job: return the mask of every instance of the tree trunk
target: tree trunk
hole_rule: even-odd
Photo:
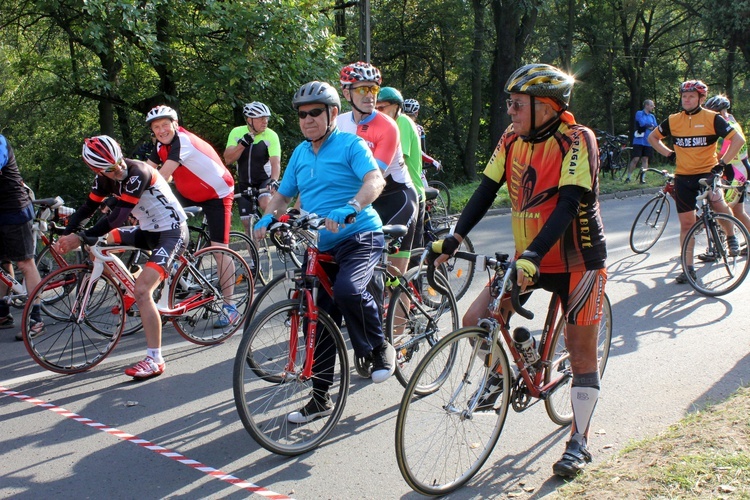
[[[484,34],[484,6],[482,0],[471,0],[474,14],[474,30],[473,51],[471,57],[471,115],[463,160],[463,168],[466,178],[473,181],[476,177],[476,151],[478,143],[480,120],[482,112],[482,54],[484,46],[483,40]]]

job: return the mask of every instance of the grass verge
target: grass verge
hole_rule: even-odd
[[[727,400],[689,415],[656,437],[632,444],[607,462],[587,468],[586,472],[547,498],[553,499],[623,499],[628,498],[647,499],[750,499],[750,387],[742,387]]]

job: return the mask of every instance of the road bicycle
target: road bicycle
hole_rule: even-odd
[[[417,357],[421,357],[425,351],[421,341],[426,339],[434,344],[438,330],[450,332],[449,323],[458,327],[458,315],[455,297],[449,299],[437,294],[425,278],[426,271],[421,264],[424,248],[412,249],[413,260],[404,276],[387,263],[390,250],[386,247],[376,271],[383,274],[387,296],[384,300],[383,321],[386,333],[405,331],[406,335],[396,339],[394,346],[404,346],[397,354],[402,360],[396,373],[397,378],[404,386],[408,381],[408,375],[416,364]],[[248,312],[246,324],[250,325],[257,313],[283,300],[291,298],[301,274],[300,268],[290,268],[283,274],[277,276],[265,286],[259,290]],[[305,219],[296,220],[288,217],[269,226],[270,240],[286,239],[288,235],[303,232],[305,239],[315,238],[305,226]],[[447,276],[452,295],[451,277],[456,274],[456,268],[449,262],[440,267],[441,281]],[[359,375],[365,378],[369,377],[370,367],[361,359],[355,358],[354,365]],[[416,305],[418,303],[426,307],[431,316],[429,320]],[[384,231],[392,236],[396,234],[393,226],[385,226]],[[390,308],[394,297],[406,302]],[[411,304],[407,316],[405,303]],[[299,213],[291,213],[295,217],[299,217]],[[473,246],[469,241],[469,248],[473,250]]]
[[[636,253],[644,253],[651,249],[662,235],[668,222],[671,208],[668,197],[674,198],[674,175],[666,170],[660,170],[649,168],[644,171],[660,174],[664,177],[665,183],[657,193],[640,209],[633,222],[630,233],[629,241],[631,249]]]
[[[597,130],[597,139],[599,146],[600,172],[611,175],[612,179],[621,179],[625,176],[630,160],[630,154],[633,148],[628,145],[628,136],[623,134],[616,136],[605,131]]]
[[[263,285],[270,281],[273,273],[272,262],[272,256],[265,240],[258,244],[242,231],[230,231],[228,247],[242,256],[246,261],[251,270],[257,284]],[[188,225],[190,240],[187,247],[188,252],[193,253],[212,244],[208,232],[208,225],[204,214],[199,225]],[[202,207],[187,207],[183,209],[189,217],[198,218],[203,212]],[[235,195],[236,198],[241,195]]]
[[[294,272],[295,287],[290,298],[258,312],[245,331],[235,359],[233,377],[234,400],[241,420],[248,433],[262,446],[273,453],[291,456],[302,454],[319,446],[332,430],[343,413],[349,389],[349,360],[345,341],[339,328],[327,313],[316,308],[317,293],[332,294],[332,283],[323,266],[333,264],[332,256],[318,251],[316,243],[308,247],[304,273]],[[456,303],[449,291],[441,298],[433,296],[426,300],[420,300],[420,288],[413,288],[406,278],[398,278],[389,311],[392,325],[390,339],[396,343],[397,354],[396,373],[400,380],[409,376],[410,364],[415,363],[443,333],[455,327],[458,321]],[[288,415],[303,406],[310,398],[313,380],[322,377],[330,384],[331,414],[304,424],[289,423]],[[302,228],[314,230],[324,224],[324,220],[310,213],[295,221]],[[328,371],[316,373],[313,368],[332,360],[333,367]],[[409,297],[408,308],[402,300],[400,293]],[[442,277],[443,287],[448,284]],[[435,280],[442,281],[438,274]],[[323,348],[327,343],[331,349]]]
[[[498,253],[493,257],[462,253],[459,257],[474,259],[480,267],[494,271],[491,287],[493,299],[488,309],[491,313],[476,326],[461,328],[442,338],[418,365],[403,395],[397,415],[395,439],[398,467],[406,482],[415,490],[426,495],[445,495],[462,486],[474,476],[489,457],[501,434],[509,409],[521,412],[540,401],[544,402],[549,418],[558,425],[569,425],[573,419],[570,398],[572,374],[564,333],[566,324],[560,314],[560,297],[552,293],[538,348],[523,352],[532,359],[524,357],[515,343],[503,309],[509,300],[520,317],[531,319],[535,315],[521,306],[514,265],[507,254]],[[598,350],[599,374],[603,374],[607,363],[612,335],[612,313],[609,299],[603,293],[601,322],[599,327]],[[485,398],[498,386],[494,402]]]
[[[722,184],[720,176],[714,175],[711,180],[702,179],[698,182],[703,186],[703,190],[697,198],[698,215],[697,220],[687,233],[682,245],[681,254],[682,269],[690,285],[699,293],[709,296],[721,296],[734,290],[742,284],[750,269],[750,261],[748,257],[748,245],[750,234],[743,224],[734,216],[714,211],[708,198],[716,189],[746,189],[746,184],[735,186]],[[726,238],[733,234],[738,240],[738,252],[733,252],[728,246]],[[695,256],[695,252],[702,252]]]
[[[74,265],[56,270],[44,278],[31,294],[24,309],[21,329],[25,345],[32,358],[41,366],[50,371],[66,374],[79,373],[90,369],[104,360],[114,348],[122,335],[128,311],[134,305],[135,278],[116,254],[135,249],[131,247],[119,245],[107,246],[105,237],[91,239],[82,237],[84,245],[90,252],[93,263]],[[232,250],[222,247],[206,247],[191,255],[187,252],[177,258],[178,267],[165,287],[157,306],[163,321],[171,321],[178,333],[188,341],[201,345],[212,345],[225,341],[241,327],[253,293],[253,281],[251,271],[241,256]],[[52,301],[43,312],[44,331],[34,335],[29,332],[31,305],[35,299]],[[226,304],[234,305],[241,316],[225,326],[217,327],[216,320],[225,317],[223,309]]]

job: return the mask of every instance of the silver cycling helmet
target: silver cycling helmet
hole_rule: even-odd
[[[416,99],[410,98],[404,100],[403,105],[404,112],[408,114],[414,114],[420,110],[420,104]]]
[[[340,99],[337,91],[328,83],[316,81],[312,81],[301,86],[295,93],[292,100],[293,109],[298,110],[301,105],[320,103],[329,106],[333,106],[340,110],[341,106]]]

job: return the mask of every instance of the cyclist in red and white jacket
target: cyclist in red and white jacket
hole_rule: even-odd
[[[165,179],[172,177],[181,202],[185,206],[201,206],[207,218],[209,233],[212,245],[221,244],[225,247],[229,240],[230,221],[234,192],[234,181],[230,172],[224,165],[219,155],[210,144],[179,125],[176,111],[170,107],[161,105],[150,110],[145,118],[157,140],[156,147],[147,162],[158,169]]]
[[[232,175],[223,163],[219,155],[210,144],[179,125],[176,111],[168,106],[161,105],[153,108],[147,113],[146,120],[157,141],[155,149],[148,161],[151,166],[160,167],[159,171],[166,180],[173,179],[177,196],[183,206],[198,206],[202,208],[208,225],[208,231],[212,246],[228,247],[234,192],[234,181]],[[213,325],[217,328],[223,328],[239,319],[239,313],[233,305],[225,304],[225,315]],[[221,272],[234,272],[234,270],[224,266],[223,260],[217,259]],[[231,296],[232,290],[224,288],[225,296]],[[231,262],[227,262],[226,266],[232,266]]]

